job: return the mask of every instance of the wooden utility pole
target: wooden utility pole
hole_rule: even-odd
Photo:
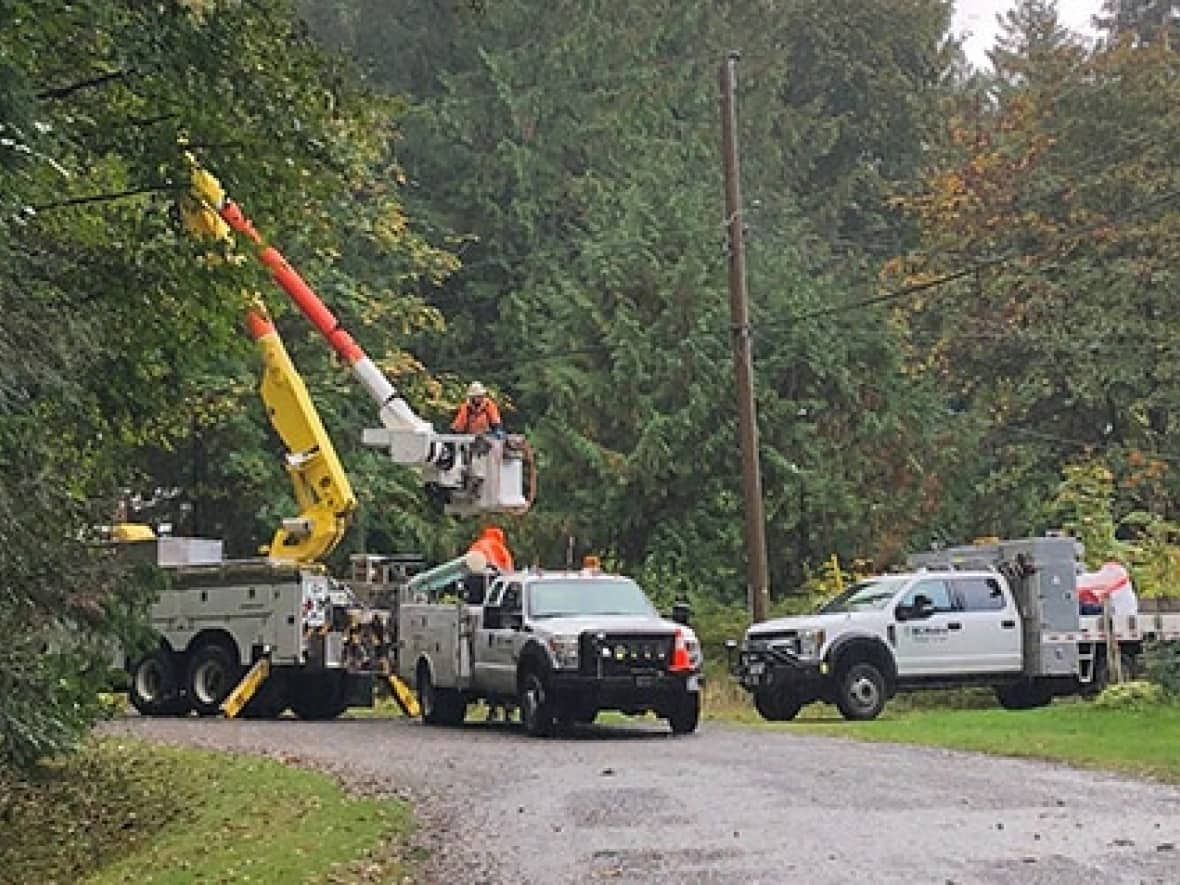
[[[730,307],[737,392],[738,428],[742,458],[748,593],[751,615],[754,622],[765,620],[768,612],[769,588],[755,403],[753,387],[753,370],[744,248],[744,237],[736,127],[735,88],[735,67],[739,54],[731,51],[722,64],[720,70],[720,97],[725,188],[725,211],[728,245]]]

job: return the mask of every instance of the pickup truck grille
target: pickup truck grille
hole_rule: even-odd
[[[797,636],[797,630],[785,630],[761,632],[749,635],[747,641],[747,646],[751,648],[756,646],[761,647],[765,647],[771,643],[778,644],[787,639],[794,640]]]
[[[799,652],[799,643],[796,630],[761,633],[748,637],[745,646],[744,652],[747,659],[786,663],[796,658]]]
[[[580,669],[585,675],[628,676],[637,671],[666,670],[670,662],[675,638],[668,634],[605,634],[585,632],[580,637]]]

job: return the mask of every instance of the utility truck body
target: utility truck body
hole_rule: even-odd
[[[634,581],[590,569],[576,572],[519,572],[499,576],[486,591],[450,601],[424,599],[404,603],[399,610],[399,675],[416,688],[424,721],[436,724],[459,724],[472,700],[519,706],[526,730],[535,735],[550,735],[558,726],[591,722],[601,710],[619,710],[630,715],[652,712],[668,721],[675,734],[692,732],[698,724],[702,683],[700,643],[688,625],[661,618]]]
[[[750,626],[741,644],[729,643],[737,653],[733,674],[748,691],[761,715],[770,720],[792,720],[802,706],[818,699],[835,703],[847,719],[874,719],[897,691],[974,685],[993,687],[1002,706],[1017,709],[1046,705],[1056,695],[1097,693],[1113,674],[1133,673],[1145,642],[1180,640],[1180,613],[1080,615],[1077,592],[1080,550],[1073,538],[1044,537],[979,544],[920,553],[909,557],[906,571],[861,580],[811,615],[776,619]]]

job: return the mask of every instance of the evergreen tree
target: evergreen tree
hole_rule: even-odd
[[[1013,61],[1010,69],[1024,71],[997,93],[994,101],[964,100],[949,123],[949,149],[933,165],[924,193],[906,201],[926,227],[924,248],[898,267],[909,282],[945,281],[911,302],[909,320],[914,338],[927,342],[923,371],[939,375],[983,433],[983,458],[974,462],[972,508],[991,533],[1024,533],[1044,523],[1043,505],[1058,481],[1060,466],[1086,451],[1103,458],[1115,474],[1118,512],[1175,508],[1177,486],[1169,470],[1144,469],[1144,464],[1163,464],[1176,449],[1174,388],[1167,341],[1168,268],[1176,251],[1176,173],[1170,161],[1177,56],[1161,43],[1143,46],[1120,42],[1087,56],[1070,41],[1036,41],[1011,31],[1004,45],[1025,47],[1027,54]]]
[[[1094,17],[1095,25],[1109,34],[1111,38],[1116,40],[1125,36],[1141,46],[1159,40],[1174,51],[1180,51],[1180,3],[1175,0],[1104,0],[1101,14]]]
[[[423,362],[446,375],[490,378],[509,396],[509,425],[526,430],[540,451],[542,493],[535,511],[515,533],[541,562],[564,559],[569,537],[626,567],[737,599],[742,594],[741,505],[720,215],[722,204],[716,94],[717,68],[727,49],[742,46],[740,106],[751,241],[750,259],[772,562],[778,587],[794,586],[809,565],[831,554],[889,556],[930,514],[938,492],[924,469],[953,448],[925,438],[928,391],[903,374],[901,356],[881,310],[856,307],[879,260],[907,238],[910,224],[889,206],[890,191],[920,163],[923,129],[932,125],[950,49],[944,40],[950,4],[898,2],[872,11],[857,3],[735,4],[721,17],[710,4],[551,3],[539,17],[534,4],[506,1],[440,16],[435,75],[410,75],[412,28],[400,29],[401,10],[368,22],[366,65],[397,91],[422,99],[405,120],[404,159],[413,187],[412,214],[453,235],[464,266],[431,299],[448,320],[449,336],[421,343]]]

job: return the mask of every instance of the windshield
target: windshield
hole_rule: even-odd
[[[585,580],[565,580],[556,579],[532,582],[529,587],[529,613],[532,618],[539,618],[596,615],[656,616],[656,612],[638,585],[629,579]]]
[[[874,609],[883,609],[908,580],[903,576],[873,578],[856,583],[821,607],[818,613],[843,613]]]

